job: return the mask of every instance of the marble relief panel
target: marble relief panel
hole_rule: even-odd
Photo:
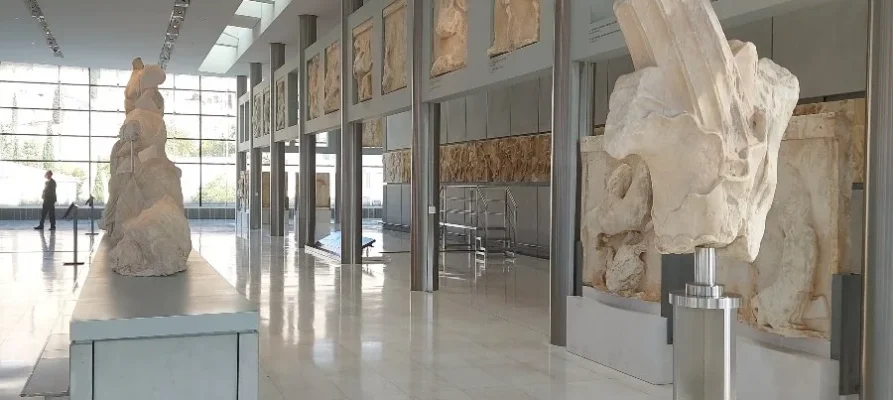
[[[275,126],[275,130],[281,130],[287,128],[287,106],[286,85],[287,77],[281,77],[276,83],[275,89],[276,103]]]
[[[397,151],[383,153],[384,178],[386,183],[394,184],[401,183],[411,183],[411,150],[399,150]]]
[[[407,72],[406,68],[407,56],[407,28],[406,24],[407,14],[407,5],[406,0],[396,0],[383,10],[383,37],[384,61],[382,79],[382,93],[386,94],[407,87]]]
[[[322,100],[319,98],[322,91],[321,84],[323,80],[320,59],[320,55],[317,54],[310,59],[307,63],[308,77],[308,119],[314,119],[322,115]]]
[[[353,70],[356,81],[357,89],[357,101],[361,102],[372,98],[372,72],[373,66],[371,41],[372,37],[373,20],[371,18],[356,27],[353,31],[353,41],[354,51]]]
[[[467,62],[468,10],[468,0],[435,0],[433,58],[433,63],[430,76],[435,77],[464,68]]]
[[[374,118],[376,119],[366,120],[362,122],[362,147],[367,148],[383,148],[383,135],[385,124],[385,118]]]
[[[316,207],[330,207],[331,203],[330,196],[331,192],[330,185],[330,173],[316,173],[315,185],[316,199]]]
[[[340,86],[341,72],[341,59],[340,40],[325,48],[325,69],[324,74],[325,78],[324,95],[324,112],[328,114],[339,110],[341,103],[341,90]]]
[[[510,52],[539,41],[540,31],[540,0],[494,0],[494,10],[493,39],[492,45],[488,50],[488,54],[493,57]]]
[[[254,95],[252,103],[252,136],[256,138],[261,136],[263,131],[262,125],[263,123],[262,119],[263,113],[263,95],[259,93]]]
[[[263,97],[263,135],[269,135],[271,127],[271,87],[264,88]]]

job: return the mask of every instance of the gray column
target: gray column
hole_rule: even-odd
[[[249,219],[249,223],[250,229],[260,229],[262,221],[261,210],[261,200],[260,193],[262,166],[262,150],[258,148],[253,147],[256,139],[253,133],[253,125],[262,123],[262,115],[259,121],[254,121],[253,116],[255,97],[254,87],[262,81],[262,63],[250,63],[249,68],[249,90],[250,96],[248,117],[253,122],[249,126],[249,135],[251,144],[250,157],[250,162],[251,168],[249,172],[250,177]]]
[[[553,345],[566,346],[566,330],[567,296],[573,295],[575,269],[576,215],[578,186],[577,182],[578,146],[578,133],[573,132],[571,122],[572,87],[569,44],[570,40],[570,0],[555,0],[555,43],[554,48],[552,133],[551,214],[550,263],[551,291],[550,302],[550,340]]]
[[[412,5],[412,46],[413,52],[412,73],[410,85],[412,96],[412,135],[410,229],[411,290],[415,291],[432,292],[438,290],[439,282],[438,242],[439,208],[438,194],[440,183],[439,171],[440,117],[440,104],[422,102],[423,74],[427,73],[428,67],[421,61],[424,46],[423,21],[424,0],[413,0]]]
[[[236,182],[239,182],[243,171],[246,171],[247,166],[246,153],[241,151],[237,151],[236,164]],[[237,126],[237,144],[243,142],[245,121],[246,116],[240,109],[237,113],[238,117]],[[236,95],[237,99],[246,93],[248,81],[246,75],[238,75],[236,81]],[[236,208],[237,212],[242,210],[243,206],[240,199],[237,196],[236,203]]]
[[[869,109],[867,181],[866,236],[867,257],[863,274],[865,293],[864,297],[863,358],[863,400],[893,400],[893,382],[890,378],[890,373],[893,369],[893,213],[890,208],[893,203],[893,0],[872,0],[870,28],[868,101]]]
[[[341,181],[341,170],[342,166],[341,159],[341,129],[328,132],[328,147],[327,151],[335,156],[334,170],[335,169],[333,178],[335,183],[335,200],[333,204],[334,209],[333,218],[335,224],[340,224],[341,196],[341,185],[337,183]]]
[[[316,41],[317,17],[312,15],[299,15],[299,53],[298,57],[300,74],[298,81],[298,101],[300,105],[298,116],[298,123],[300,135],[299,142],[299,181],[298,185],[299,197],[296,203],[298,216],[297,239],[298,247],[303,247],[315,244],[315,229],[316,223],[315,218],[316,196],[315,184],[316,166],[316,136],[304,134],[308,111],[308,103],[303,100],[308,98],[308,83],[305,78],[306,60],[304,50]]]
[[[268,122],[272,125],[270,129],[271,134],[270,141],[271,171],[271,207],[270,230],[271,236],[285,236],[285,218],[287,211],[287,192],[285,174],[285,142],[276,142],[274,137],[276,112],[278,106],[277,101],[274,72],[285,64],[285,45],[281,43],[270,43],[270,59],[271,71],[270,76],[272,96],[269,106],[272,119]]]
[[[341,28],[341,137],[340,157],[341,167],[341,178],[338,183],[341,188],[340,204],[341,240],[341,264],[360,264],[362,260],[361,238],[362,226],[362,154],[361,149],[362,127],[360,123],[349,123],[348,107],[353,103],[354,83],[352,70],[353,62],[350,56],[353,40],[353,36],[348,21],[348,16],[362,6],[362,0],[342,0]]]

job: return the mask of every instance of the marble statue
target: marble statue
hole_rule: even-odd
[[[325,48],[324,105],[324,112],[328,114],[339,110],[341,105],[341,63],[341,59],[340,40]]]
[[[775,193],[779,145],[799,96],[799,81],[788,70],[767,59],[759,59],[754,44],[727,40],[712,6],[706,0],[620,0],[613,6],[637,71],[619,78],[610,99],[610,108],[605,129],[604,150],[618,160],[635,154],[643,159],[651,174],[653,190],[652,218],[659,251],[666,253],[692,253],[697,246],[716,247],[721,252],[749,262],[758,255],[766,218]]]
[[[361,102],[372,98],[372,72],[373,66],[371,42],[373,20],[370,19],[357,26],[353,31],[354,60],[353,65],[354,76],[356,80],[357,94],[357,101]]]
[[[407,72],[406,68],[407,58],[407,28],[406,24],[407,14],[407,5],[406,0],[396,0],[383,10],[383,19],[384,31],[383,36],[384,62],[382,74],[382,93],[386,94],[407,87]]]
[[[287,92],[286,87],[286,78],[282,77],[276,82],[275,93],[276,102],[275,125],[275,130],[281,130],[286,128],[288,123],[287,108],[287,100],[286,96]]]
[[[251,119],[252,133],[253,137],[256,138],[262,136],[263,132],[262,124],[263,106],[263,99],[261,94],[257,94],[253,96],[252,109],[252,121]]]
[[[488,50],[488,54],[492,57],[507,53],[537,42],[540,34],[540,0],[494,0],[494,6],[493,44]]]
[[[433,63],[430,76],[435,77],[464,68],[466,64],[468,51],[467,47],[468,27],[468,0],[436,0],[433,54]]]
[[[322,115],[322,101],[320,97],[321,93],[321,78],[322,70],[320,64],[320,55],[315,55],[307,62],[308,78],[308,119],[314,119]]]
[[[263,95],[263,125],[262,129],[263,135],[269,135],[271,132],[271,108],[272,100],[271,89],[268,85],[264,90]]]
[[[109,183],[109,199],[99,224],[113,244],[109,255],[113,270],[123,275],[134,276],[165,276],[185,270],[187,258],[191,251],[190,228],[185,216],[180,178],[182,173],[167,157],[165,152],[166,130],[163,117],[164,101],[157,87],[165,81],[166,75],[159,65],[144,66],[140,58],[133,60],[133,71],[125,91],[125,103],[126,117],[110,156],[111,177]]]

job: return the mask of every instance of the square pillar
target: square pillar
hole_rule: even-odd
[[[262,150],[258,148],[254,148],[254,143],[258,138],[254,137],[254,131],[253,127],[262,123],[262,116],[260,116],[261,121],[254,121],[255,94],[254,87],[260,83],[262,79],[262,63],[250,63],[249,68],[249,91],[250,95],[248,117],[251,121],[249,128],[249,135],[251,140],[249,180],[249,225],[250,229],[260,229],[262,221],[261,210],[261,198],[260,194],[261,186],[262,162]]]
[[[274,117],[268,122],[272,125],[269,130],[271,132],[270,143],[271,177],[271,203],[270,232],[271,236],[285,236],[285,222],[287,211],[287,193],[285,173],[285,143],[275,141],[275,122],[277,103],[275,71],[285,64],[285,45],[281,43],[270,43],[271,87],[272,94],[270,104],[268,104],[270,115]]]
[[[296,230],[298,247],[312,246],[316,242],[315,233],[316,223],[315,219],[316,197],[315,183],[316,167],[316,136],[304,134],[307,120],[309,103],[303,100],[308,98],[308,83],[303,72],[307,64],[304,50],[316,41],[316,27],[317,17],[312,15],[299,15],[299,62],[301,74],[298,80],[298,101],[300,105],[298,118],[299,132],[299,181],[297,185],[299,194],[296,204],[298,219]]]

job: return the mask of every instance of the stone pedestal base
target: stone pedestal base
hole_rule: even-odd
[[[838,394],[838,362],[831,359],[788,349],[778,348],[751,340],[738,335],[736,368],[737,378],[737,399],[742,400],[837,400],[841,398]]]

